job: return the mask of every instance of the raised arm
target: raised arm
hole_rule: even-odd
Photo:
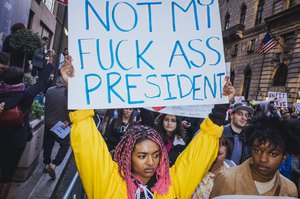
[[[195,189],[209,169],[214,161],[218,153],[219,138],[222,134],[223,130],[222,124],[225,118],[226,114],[229,104],[225,104],[221,105],[215,105],[209,117],[204,120],[200,127],[202,132],[195,136],[183,153],[179,156],[174,165],[170,170],[172,181],[172,188],[177,198],[190,198]],[[223,94],[229,96],[229,101],[233,98],[235,91],[228,79],[223,89]]]
[[[70,113],[70,119],[72,123],[71,134],[71,144],[75,158],[77,168],[84,188],[87,194],[88,198],[121,198],[126,192],[126,187],[125,183],[120,176],[118,172],[118,166],[113,160],[104,141],[93,120],[94,110],[78,110]],[[61,73],[64,81],[67,83],[69,78],[74,75],[74,70],[71,64],[71,60],[69,59],[62,68]]]
[[[82,181],[85,190],[89,198],[121,198],[122,194],[126,192],[126,185],[120,186],[125,183],[120,177],[118,172],[118,168],[117,164],[113,161],[111,156],[105,143],[93,120],[94,110],[78,110],[70,113],[70,118],[72,123],[71,134],[71,145],[73,150],[78,171]]]

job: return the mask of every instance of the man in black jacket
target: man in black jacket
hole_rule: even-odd
[[[250,154],[250,149],[245,146],[246,141],[244,137],[243,129],[246,125],[248,121],[248,119],[252,116],[254,111],[252,107],[245,105],[242,103],[236,103],[232,109],[231,120],[230,124],[224,126],[224,129],[223,134],[229,141],[232,149],[230,154],[228,154],[228,158],[233,161],[237,165],[241,164]]]

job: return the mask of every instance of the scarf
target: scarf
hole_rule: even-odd
[[[136,184],[137,188],[135,192],[135,199],[154,199],[154,193],[150,190],[153,188],[157,181],[156,176],[156,174],[154,174],[146,185],[141,184],[139,180],[136,178],[134,178],[134,183]]]
[[[23,83],[16,84],[14,85],[7,84],[3,83],[5,84],[0,84],[0,94],[11,92],[20,91],[24,91],[25,89],[25,84]]]

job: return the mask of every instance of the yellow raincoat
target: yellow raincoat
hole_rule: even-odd
[[[113,160],[109,152],[105,142],[96,127],[92,117],[94,114],[94,110],[78,110],[70,113],[70,117],[73,124],[71,130],[71,144],[75,157],[77,167],[85,190],[89,199],[123,199],[127,198],[127,193],[126,184],[120,176],[118,172],[118,165]],[[199,183],[207,172],[218,154],[218,142],[224,128],[215,124],[207,117],[201,125],[201,133],[194,137],[192,141],[184,151],[178,158],[174,165],[170,168],[171,184],[167,193],[163,195],[154,192],[155,199],[189,199]]]

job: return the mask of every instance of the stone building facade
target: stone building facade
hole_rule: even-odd
[[[300,98],[298,94],[300,90],[300,0],[219,0],[220,12],[223,34],[225,58],[226,62],[231,62],[231,79],[237,91],[237,95],[242,96],[249,100],[266,100],[268,91],[283,92],[287,93],[289,106],[292,106],[294,102],[299,102]],[[254,51],[258,48],[267,32],[269,32],[275,42],[275,46],[270,50],[263,54],[258,54]]]

